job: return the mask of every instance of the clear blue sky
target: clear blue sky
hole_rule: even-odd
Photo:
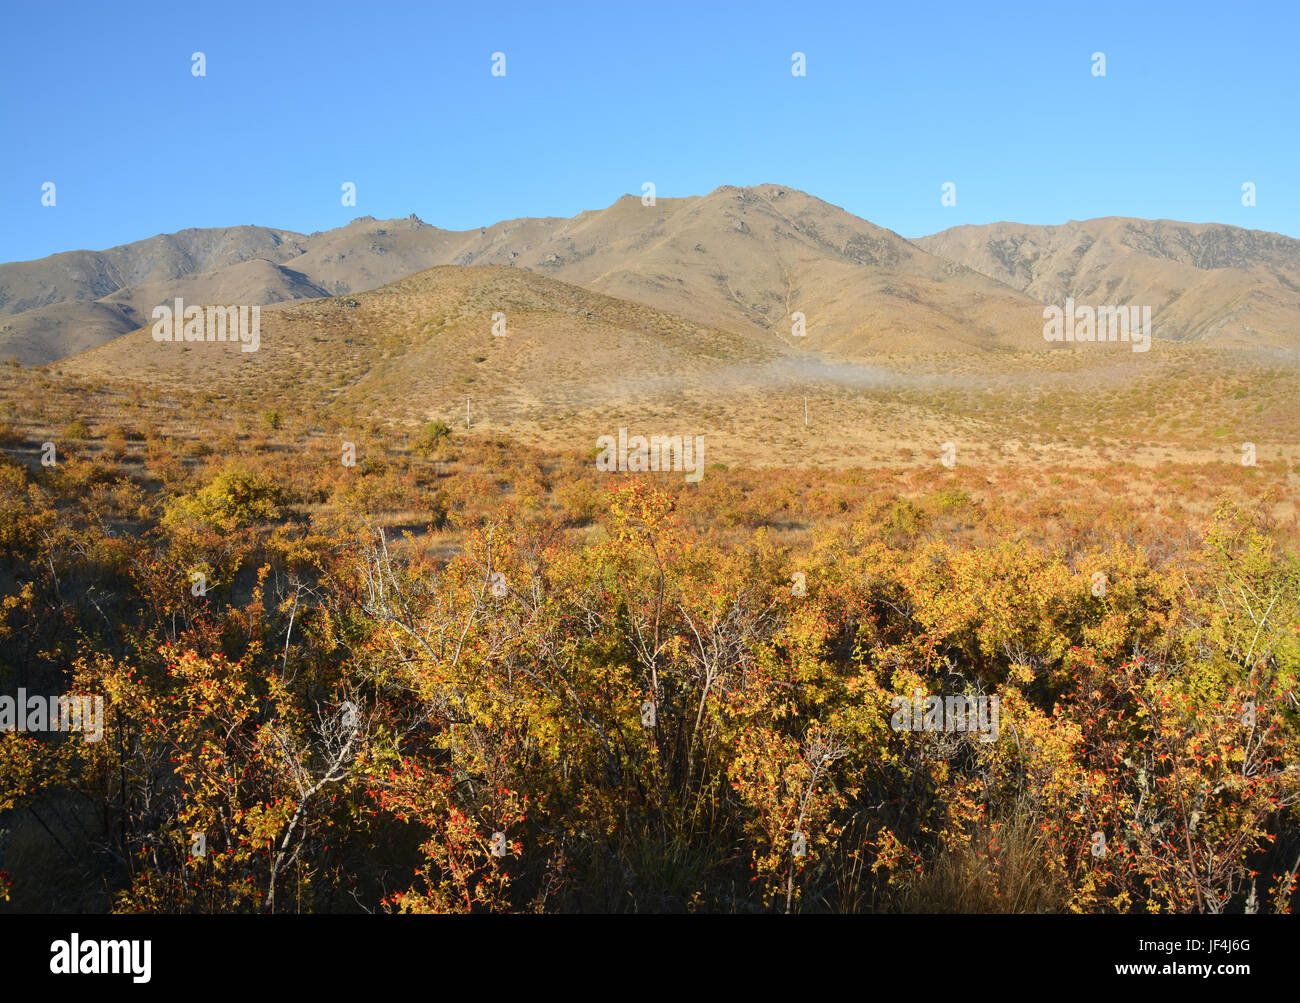
[[[653,180],[660,196],[700,195],[722,184],[778,183],[803,189],[911,238],[958,224],[1010,220],[1044,224],[1112,214],[1223,222],[1300,236],[1300,6],[1295,3],[1058,3],[690,2],[276,3],[272,0],[46,3],[8,1],[0,36],[0,260],[26,259],[75,248],[101,248],[183,228],[251,223],[310,232],[363,216],[418,216],[440,227],[467,228],[524,215],[566,216],[607,204]],[[356,209],[339,204],[344,181],[357,184]],[[205,52],[207,77],[191,76],[192,52]],[[41,206],[41,184],[56,182],[56,207]],[[790,74],[794,51],[806,52],[807,77]],[[1241,206],[1241,184],[1257,185],[1257,206]],[[1106,53],[1106,77],[1091,75],[1093,52]],[[939,204],[944,182],[956,184],[956,206]],[[506,77],[490,74],[495,51],[506,53]]]

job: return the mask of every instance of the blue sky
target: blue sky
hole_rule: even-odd
[[[458,230],[524,215],[563,216],[606,205],[652,180],[660,197],[702,194],[722,184],[778,183],[802,189],[911,238],[958,224],[1010,220],[1044,224],[1111,214],[1222,222],[1300,236],[1300,57],[1296,56],[1300,4],[1108,3],[709,3],[344,3],[322,2],[10,3],[0,42],[0,261],[25,259],[76,248],[102,248],[184,228],[251,223],[307,232],[338,226],[357,216],[400,217],[414,212],[429,223]],[[340,205],[341,184],[357,184],[356,208]],[[790,74],[794,51],[806,53],[807,76]],[[492,53],[506,53],[506,76],[491,75]],[[56,206],[40,205],[45,181],[56,183]],[[940,205],[943,183],[956,184],[956,206]],[[1242,183],[1256,184],[1256,206],[1241,205]],[[1106,77],[1090,72],[1095,51],[1106,53]],[[190,73],[195,50],[206,56],[206,77]]]

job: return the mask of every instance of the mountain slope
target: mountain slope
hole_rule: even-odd
[[[303,412],[315,409],[373,417],[377,412],[394,421],[420,421],[463,405],[466,397],[489,399],[499,415],[549,414],[556,408],[588,406],[601,399],[628,400],[647,387],[703,387],[736,367],[762,366],[778,354],[744,336],[709,328],[657,310],[589,291],[517,268],[438,266],[375,290],[350,296],[276,305],[261,312],[260,349],[243,353],[238,345],[215,343],[157,343],[146,327],[63,362],[59,369],[74,377],[129,381],[184,400],[254,400]],[[505,335],[493,334],[494,314],[505,314]]]
[[[660,200],[647,207],[636,196],[626,196],[606,209],[583,213],[569,220],[500,223],[466,244],[457,264],[513,264],[717,326],[781,340],[793,346],[854,356],[886,351],[937,351],[983,347],[1038,348],[1041,344],[1041,307],[977,272],[938,259],[895,234],[803,193],[772,184],[749,188],[723,187],[703,197]],[[806,315],[806,340],[792,337],[792,313]]]
[[[192,229],[150,238],[98,252],[81,250],[61,253],[38,260],[0,264],[0,315],[12,315],[63,302],[96,300],[139,284],[176,279],[199,272],[210,272],[258,257],[281,260],[297,253],[298,234],[254,226],[239,226],[226,228]]]
[[[1153,331],[1156,337],[1190,341],[1225,340],[1294,347],[1300,346],[1300,241],[1277,234],[1217,224],[1192,224],[1161,220],[1102,218],[1050,227],[1008,223],[957,227],[914,241],[918,246],[978,271],[1046,303],[1061,304],[1067,296],[1082,304],[1149,305],[1153,307]]]

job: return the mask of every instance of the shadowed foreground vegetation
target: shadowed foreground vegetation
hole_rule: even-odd
[[[133,415],[61,429],[56,467],[40,466],[41,431],[6,425],[0,462],[0,692],[102,694],[105,735],[0,733],[0,908],[23,911],[1247,911],[1290,911],[1300,862],[1297,678],[1300,667],[1300,588],[1295,519],[1279,523],[1275,510],[1294,474],[1285,462],[1078,470],[1044,465],[832,471],[711,469],[697,486],[676,475],[598,474],[589,457],[536,451],[438,425],[356,429],[356,466],[339,462],[340,429],[304,426],[289,412],[232,414],[211,437],[164,435],[143,402]],[[1001,712],[996,742],[973,733],[893,731],[892,697],[921,694],[997,696]]]

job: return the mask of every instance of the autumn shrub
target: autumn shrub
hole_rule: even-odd
[[[78,418],[69,423],[64,430],[63,437],[70,440],[85,440],[90,438],[92,433],[88,424],[82,419]]]
[[[451,430],[449,426],[440,420],[435,420],[424,425],[412,445],[413,451],[418,455],[425,458],[432,457],[441,451],[450,440],[451,436]]]
[[[36,485],[31,483],[25,468],[3,456],[0,460],[0,548],[12,557],[33,546],[39,534],[53,523],[55,517],[43,492]]]
[[[286,498],[281,487],[267,475],[238,463],[232,463],[222,468],[202,487],[195,493],[177,496],[166,504],[162,523],[169,528],[201,526],[208,527],[222,533],[229,533],[258,524],[276,521],[283,517]]]

